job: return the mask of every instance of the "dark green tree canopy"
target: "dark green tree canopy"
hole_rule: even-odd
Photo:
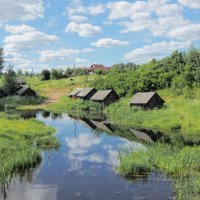
[[[50,80],[50,78],[51,74],[49,70],[43,70],[41,74],[41,78],[43,81]]]

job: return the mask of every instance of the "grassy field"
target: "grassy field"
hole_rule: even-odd
[[[29,119],[25,120],[14,115],[8,115],[0,111],[0,183],[7,181],[10,177],[19,171],[20,172],[36,165],[40,162],[41,158],[41,148],[47,148],[58,147],[59,143],[53,134],[55,130],[53,128],[47,127],[42,123],[34,119]]]

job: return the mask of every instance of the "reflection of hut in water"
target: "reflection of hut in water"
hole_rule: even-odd
[[[114,131],[112,129],[110,125],[110,124],[104,122],[94,121],[96,120],[91,120],[91,122],[95,125],[97,129],[99,129],[103,130],[107,132],[111,132],[110,133]]]
[[[41,114],[43,118],[49,118],[50,116],[50,112],[46,111],[42,110],[44,111],[41,111]]]
[[[62,114],[56,113],[51,113],[51,119],[54,120],[61,118],[62,118]]]
[[[81,88],[77,88],[75,89],[67,95],[69,96],[67,97],[73,98],[77,98],[77,94],[83,89]]]
[[[130,128],[131,133],[133,133],[137,138],[145,141],[149,143],[154,143],[154,142],[148,134],[134,129],[132,128]]]
[[[81,99],[86,100],[88,100],[98,91],[94,88],[83,88],[76,96]]]
[[[112,89],[110,90],[98,90],[91,98],[92,101],[104,104],[104,105],[108,105],[112,103],[113,103],[119,99],[119,97],[117,93]]]
[[[137,106],[145,108],[152,108],[159,107],[164,106],[162,105],[166,102],[155,92],[140,92],[135,94],[130,102],[130,106]]]
[[[83,119],[79,119],[79,122],[84,125],[84,126],[88,128],[95,129],[97,128],[92,122],[91,120],[85,118]]]

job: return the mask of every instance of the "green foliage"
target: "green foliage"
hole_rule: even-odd
[[[19,171],[22,171],[28,168],[33,167],[41,161],[41,151],[36,147],[53,147],[51,146],[57,147],[59,144],[57,140],[53,134],[54,130],[53,128],[47,127],[42,123],[37,121],[34,119],[24,120],[14,115],[12,116],[7,115],[1,112],[0,115],[0,183],[7,181],[11,176]]]
[[[97,76],[91,84],[91,86],[95,87],[98,89],[107,89],[114,88],[121,97],[124,96],[133,94],[137,92],[143,91],[144,92],[149,91],[153,91],[157,90],[171,87],[175,94],[182,94],[189,91],[196,85],[200,85],[200,49],[192,48],[186,53],[179,52],[175,50],[170,56],[158,61],[154,59],[147,63],[140,66],[136,65],[133,63],[124,64],[122,63],[111,66],[113,67],[109,71],[106,77]]]
[[[46,80],[50,80],[50,77],[51,75],[49,70],[43,70],[41,73],[41,80],[46,81]]]
[[[4,67],[4,61],[3,52],[3,48],[0,48],[0,74],[1,74]]]
[[[16,74],[10,67],[4,75],[3,85],[2,88],[5,96],[6,95],[11,95],[15,93],[17,89],[16,84]]]

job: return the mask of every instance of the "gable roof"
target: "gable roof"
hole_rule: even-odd
[[[109,90],[98,90],[91,98],[91,100],[104,100],[110,93],[114,91],[113,89]]]
[[[91,65],[88,69],[88,71],[99,70],[106,70],[106,67],[104,65],[98,64],[95,64]]]
[[[147,104],[150,100],[156,93],[157,92],[139,92],[135,94],[130,102],[130,103],[135,104]]]
[[[93,90],[97,91],[95,90],[97,89],[91,88],[84,88],[79,92],[78,92],[77,96],[80,97],[85,97]]]
[[[69,96],[75,96],[83,89],[81,88],[77,88],[75,89],[71,92],[67,95]]]
[[[31,88],[27,87],[23,87],[15,93],[17,94],[15,95],[21,95],[28,90],[29,90],[35,94],[36,94],[35,91],[34,92]]]

